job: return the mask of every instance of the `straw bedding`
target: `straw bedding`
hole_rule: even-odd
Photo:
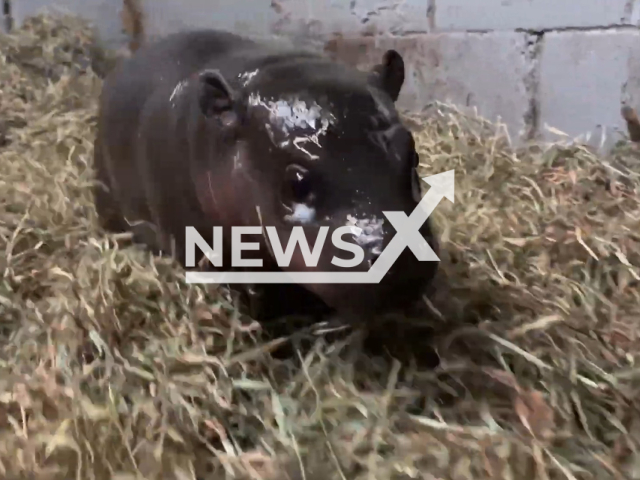
[[[434,296],[425,303],[424,329],[401,338],[400,324],[384,326],[390,340],[397,332],[396,347],[374,351],[355,349],[351,332],[337,337],[317,329],[303,349],[295,349],[287,334],[277,338],[241,315],[225,290],[185,285],[183,273],[166,259],[153,258],[143,251],[117,247],[113,238],[98,232],[91,192],[92,146],[100,72],[109,60],[94,47],[91,30],[74,18],[36,17],[10,36],[0,37],[0,242],[3,249],[0,290],[0,476],[9,479],[220,479],[224,478],[389,480],[428,479],[640,479],[640,436],[638,346],[640,212],[636,149],[624,141],[606,159],[579,145],[533,145],[514,151],[500,127],[437,104],[428,119],[413,119],[424,174],[456,169],[456,202],[442,201],[433,215],[442,241],[442,270]]]

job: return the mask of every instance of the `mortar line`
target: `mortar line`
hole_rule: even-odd
[[[3,21],[6,33],[10,33],[13,29],[13,25],[12,6],[11,0],[3,0],[2,5]]]
[[[537,33],[535,34],[527,34],[526,45],[524,53],[529,69],[523,80],[528,97],[529,104],[527,110],[524,114],[525,129],[524,140],[535,140],[539,133],[539,94],[540,64],[539,60],[544,43],[544,33]]]
[[[436,21],[436,0],[428,0],[427,5],[427,16],[428,28],[430,32],[434,32],[437,30]]]

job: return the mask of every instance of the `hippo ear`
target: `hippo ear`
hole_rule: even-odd
[[[372,74],[378,84],[391,98],[395,102],[397,101],[399,94],[404,82],[405,76],[405,67],[403,57],[396,51],[390,48],[383,56],[382,62],[372,69]]]
[[[235,93],[224,77],[218,70],[209,69],[201,72],[198,76],[199,86],[198,93],[200,110],[207,118],[221,115],[227,112],[233,111],[235,106]]]

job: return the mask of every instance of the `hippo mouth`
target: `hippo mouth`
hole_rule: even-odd
[[[301,286],[313,293],[334,310],[345,315],[363,317],[401,310],[420,299],[437,272],[439,262],[421,262],[416,259],[412,251],[405,249],[379,283],[317,283],[306,283]],[[324,248],[313,265],[308,263],[298,245],[294,250],[290,264],[282,270],[292,272],[368,272],[393,237],[384,229],[385,223],[384,219],[369,218],[360,220],[350,215],[345,226],[353,228],[353,235],[344,235],[344,239],[361,247],[364,252],[364,258],[358,265],[344,268],[331,261],[336,257],[343,260],[353,259],[353,254],[347,251],[334,248],[331,244],[331,234],[326,235]],[[437,240],[423,230],[423,236],[437,255],[440,249]],[[309,251],[313,251],[316,237],[310,231],[317,231],[320,227],[308,229],[307,225]]]

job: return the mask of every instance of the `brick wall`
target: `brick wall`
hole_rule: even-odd
[[[557,138],[544,127],[549,125],[572,136],[589,135],[593,144],[599,144],[605,134],[605,148],[615,139],[615,129],[625,130],[620,111],[622,102],[640,108],[640,0],[141,0],[145,16],[145,32],[151,37],[190,27],[217,27],[259,37],[275,35],[324,50],[337,57],[364,66],[376,61],[386,48],[395,48],[405,56],[408,70],[407,80],[398,103],[401,108],[419,111],[433,100],[451,101],[462,106],[476,107],[481,114],[494,120],[500,118],[506,123],[513,139],[532,137]],[[45,6],[59,6],[85,16],[95,22],[105,40],[114,45],[126,42],[119,13],[123,0],[13,0],[12,14],[16,23]]]

